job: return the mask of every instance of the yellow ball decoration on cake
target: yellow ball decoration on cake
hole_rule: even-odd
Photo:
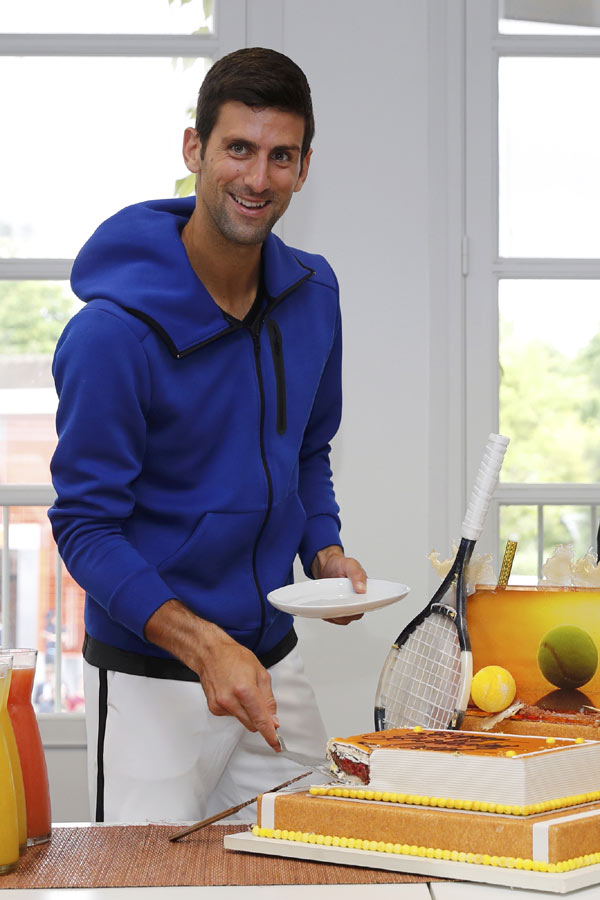
[[[509,671],[499,666],[491,665],[480,669],[472,679],[471,690],[471,696],[474,703],[479,709],[489,713],[497,713],[507,708],[513,701],[516,694],[516,685],[513,677]]]

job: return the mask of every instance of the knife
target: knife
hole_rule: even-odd
[[[305,768],[322,773],[330,780],[342,780],[331,770],[329,761],[324,758],[318,758],[288,750],[282,737],[278,734],[278,739],[281,749],[280,755]],[[244,802],[184,828],[170,835],[169,841],[174,842],[208,825],[219,821],[239,811],[245,807],[257,801],[258,795]],[[274,793],[285,788],[307,776],[311,773],[306,771],[294,778],[272,788],[270,792]]]
[[[341,780],[339,776],[332,770],[330,761],[325,758],[319,758],[289,750],[286,746],[282,735],[278,734],[278,740],[281,747],[281,751],[279,755],[292,761],[305,768],[309,768],[324,775],[330,780]]]
[[[213,824],[231,815],[240,811],[247,806],[257,801],[260,795],[257,795],[252,798],[193,824],[186,827],[170,835],[168,839],[171,842],[175,842],[192,833],[203,828],[208,825]],[[304,772],[296,777],[276,786],[268,792],[275,793],[285,788],[307,776],[311,772]]]

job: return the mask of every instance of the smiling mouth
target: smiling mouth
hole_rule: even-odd
[[[232,194],[232,197],[234,201],[243,207],[247,209],[261,209],[268,205],[271,202],[269,200],[259,201],[251,201]]]

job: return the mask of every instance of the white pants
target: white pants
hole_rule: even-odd
[[[145,677],[106,671],[106,703],[99,702],[101,670],[84,662],[84,676],[88,754],[88,780],[91,816],[107,822],[196,821],[244,801],[300,774],[302,770],[298,765],[277,755],[258,733],[251,733],[234,717],[214,717],[208,709],[203,689],[199,683]],[[285,658],[269,669],[283,737],[288,748],[294,751],[324,757],[326,734],[312,689],[305,675],[299,650],[295,647]],[[252,805],[241,811],[236,818],[240,821],[252,821],[254,809]],[[98,742],[99,725],[105,709],[105,733]],[[324,779],[314,773],[307,781],[317,783]],[[98,790],[101,804],[97,808]]]

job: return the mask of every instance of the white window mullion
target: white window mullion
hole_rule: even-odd
[[[69,280],[73,263],[73,259],[13,258],[11,259],[0,259],[0,280],[10,281],[25,280]]]
[[[57,549],[56,554],[55,587],[55,665],[54,681],[55,685],[54,696],[54,706],[56,714],[62,712],[62,638],[62,586],[63,582],[62,573],[62,561]]]
[[[566,483],[549,483],[539,484],[529,483],[525,484],[504,482],[499,485],[496,491],[496,497],[499,502],[512,505],[534,505],[540,503],[547,505],[562,505],[589,506],[595,504],[600,504],[600,484]]]
[[[220,48],[218,38],[214,35],[172,35],[116,34],[0,34],[0,56],[82,56],[111,57],[116,56],[139,57],[182,57],[187,58],[216,55]]]
[[[600,259],[576,258],[565,259],[557,258],[500,258],[492,265],[492,272],[500,278],[539,279],[600,279]]]
[[[465,366],[466,416],[464,456],[466,460],[466,487],[473,483],[488,433],[498,431],[498,325],[497,278],[493,272],[497,258],[498,184],[497,140],[498,100],[497,59],[491,48],[497,21],[497,4],[491,0],[466,0],[466,233],[469,244],[469,270],[465,280],[465,305],[466,327]],[[498,535],[497,503],[493,500],[480,544],[481,551],[497,553]]]
[[[573,36],[559,35],[555,36],[539,35],[498,35],[492,42],[492,49],[500,53],[504,56],[551,57],[574,57],[597,56],[600,36]]]
[[[56,494],[51,484],[2,484],[0,487],[0,505],[6,508],[12,506],[35,506],[50,507],[54,502]]]
[[[9,506],[5,505],[2,508],[3,530],[3,551],[1,603],[0,607],[2,627],[2,637],[1,646],[8,648],[12,645],[12,630],[10,600],[10,555],[9,532]]]
[[[429,5],[429,38],[428,49],[430,94],[429,99],[429,239],[431,263],[429,267],[430,339],[430,431],[431,461],[428,490],[429,498],[429,546],[450,546],[465,510],[464,405],[465,324],[461,248],[464,226],[465,142],[464,138],[465,60],[464,0],[432,0]]]
[[[537,535],[538,551],[537,574],[539,580],[542,574],[542,569],[544,561],[544,508],[543,504],[539,504],[537,508],[537,516],[538,520]]]

